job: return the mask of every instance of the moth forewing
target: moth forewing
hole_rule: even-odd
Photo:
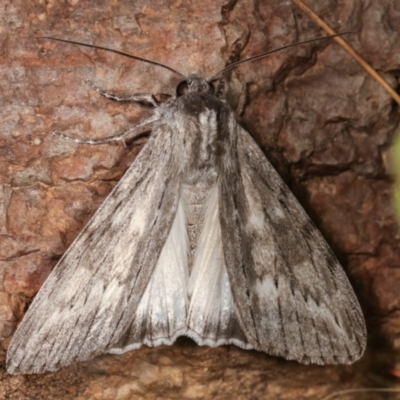
[[[155,127],[154,134],[148,141],[135,161],[56,266],[35,298],[12,340],[7,355],[7,368],[10,373],[37,373],[56,370],[73,362],[85,360],[106,352],[122,341],[133,323],[136,310],[153,272],[175,217],[179,199],[179,176],[168,176],[172,144],[172,132]]]
[[[241,174],[237,181],[242,187],[239,193],[243,193],[245,200],[235,202],[239,222],[236,226],[242,249],[243,268],[227,268],[232,285],[241,282],[237,277],[238,273],[243,273],[249,288],[250,307],[257,333],[259,350],[305,363],[329,364],[352,363],[361,356],[364,350],[366,341],[366,332],[362,312],[349,282],[342,268],[330,248],[303,209],[254,141],[246,131],[240,127],[238,137],[238,156]],[[241,308],[242,303],[235,305]],[[228,229],[235,228],[232,224]],[[228,214],[234,214],[231,209]]]
[[[58,263],[37,295],[12,339],[7,355],[7,371],[14,374],[53,371],[77,361],[87,360],[103,353],[121,353],[146,345],[172,344],[179,335],[187,335],[201,345],[215,346],[232,343],[248,350],[252,348],[303,363],[332,364],[353,362],[361,356],[365,347],[366,333],[362,312],[347,277],[324,239],[248,133],[237,124],[232,110],[224,100],[216,97],[211,82],[198,75],[190,75],[181,94],[160,105],[155,102],[155,117],[149,119],[153,126],[150,138],[135,161]],[[130,130],[105,141],[123,139]]]

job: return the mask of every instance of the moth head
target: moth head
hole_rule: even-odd
[[[208,82],[205,78],[199,75],[195,74],[191,74],[183,81],[178,84],[177,89],[177,97],[181,96],[188,93],[206,93],[214,95],[215,93],[215,88],[212,82]]]

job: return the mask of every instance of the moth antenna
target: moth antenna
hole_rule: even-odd
[[[352,33],[357,33],[355,32],[349,31],[324,37],[316,38],[284,46],[258,55],[250,57],[246,59],[238,61],[225,67],[225,68],[221,70],[217,73],[211,78],[208,80],[210,81],[217,78],[217,77],[225,72],[234,68],[244,63],[261,59],[266,57],[276,52],[289,48],[309,43],[320,40],[329,39],[339,36]]]
[[[186,78],[184,75],[170,67],[160,63],[129,54],[118,50],[90,44],[74,41],[68,40],[52,37],[43,36],[36,39],[47,39],[62,42],[83,46],[91,48],[103,50],[115,53],[129,58],[156,66],[166,69],[182,77]]]

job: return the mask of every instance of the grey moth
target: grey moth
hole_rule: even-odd
[[[109,139],[81,141],[91,143],[122,139],[129,134],[151,129],[151,135],[137,158],[55,267],[35,298],[11,341],[7,356],[7,371],[13,374],[55,371],[72,363],[87,360],[104,353],[120,354],[143,346],[171,345],[180,335],[186,335],[200,345],[215,346],[233,344],[244,349],[253,349],[302,363],[331,364],[350,364],[362,356],[366,343],[366,330],[362,312],[348,279],[332,251],[303,209],[248,133],[236,122],[234,113],[214,84],[219,74],[210,79],[194,74],[187,76],[178,87],[177,94],[160,105],[152,95],[133,95],[123,100],[146,101],[155,106],[153,116],[125,132]],[[119,98],[95,88],[99,93],[115,99]]]

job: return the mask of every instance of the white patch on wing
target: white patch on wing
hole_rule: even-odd
[[[262,293],[265,297],[268,302],[276,302],[279,295],[278,291],[272,278],[270,275],[266,275],[261,279],[263,280],[258,280],[256,283],[256,292],[258,293]]]
[[[144,344],[151,347],[171,344],[180,336],[187,335],[199,344],[214,347],[227,344],[234,344],[242,348],[251,349],[237,320],[232,294],[223,254],[221,231],[219,220],[218,188],[216,184],[211,190],[206,205],[204,224],[198,241],[194,258],[192,273],[188,277],[188,253],[189,249],[184,201],[186,196],[181,196],[175,220],[149,283],[141,299],[135,315],[135,319],[129,330],[129,340],[123,345],[108,350],[109,353],[120,354],[140,347]]]
[[[106,288],[105,291],[102,286],[98,288],[97,289],[101,295],[100,303],[98,312],[100,313],[106,311],[108,307],[109,308],[111,303],[113,302],[115,298],[119,298],[122,297],[122,293],[125,289],[124,286],[119,283],[117,279],[113,279]]]
[[[137,311],[137,316],[140,320],[140,316],[151,319],[151,324],[154,330],[152,334],[162,327],[162,333],[156,336],[165,337],[163,333],[167,333],[166,337],[173,335],[176,331],[185,327],[187,301],[186,290],[187,292],[188,268],[187,264],[188,242],[186,227],[186,218],[184,212],[182,201],[180,201],[175,219],[167,240],[161,253],[150,282],[139,304]],[[166,328],[169,332],[164,332]]]
[[[188,293],[190,300],[188,315],[188,330],[186,334],[201,345],[215,346],[232,343],[240,347],[249,349],[251,347],[247,342],[243,333],[239,326],[236,316],[234,303],[225,264],[222,245],[221,229],[219,220],[218,187],[216,184],[211,190],[208,201],[203,229],[199,239],[194,259],[194,263],[188,286]]]
[[[281,208],[277,207],[272,207],[270,211],[272,217],[275,217],[277,219],[282,219],[286,217]]]
[[[163,344],[172,344],[177,337],[185,333],[186,329],[188,267],[188,240],[186,228],[186,219],[182,198],[179,203],[176,215],[171,229],[149,283],[139,303],[130,332],[130,339],[127,345],[121,348],[114,348],[109,350],[110,353],[119,354],[138,348],[143,344],[153,347]]]
[[[259,194],[253,191],[252,196],[247,196],[248,207],[248,211],[249,215],[248,217],[247,226],[253,230],[257,230],[258,232],[262,232],[264,228],[265,224],[265,219],[263,211],[260,207],[261,201]]]

